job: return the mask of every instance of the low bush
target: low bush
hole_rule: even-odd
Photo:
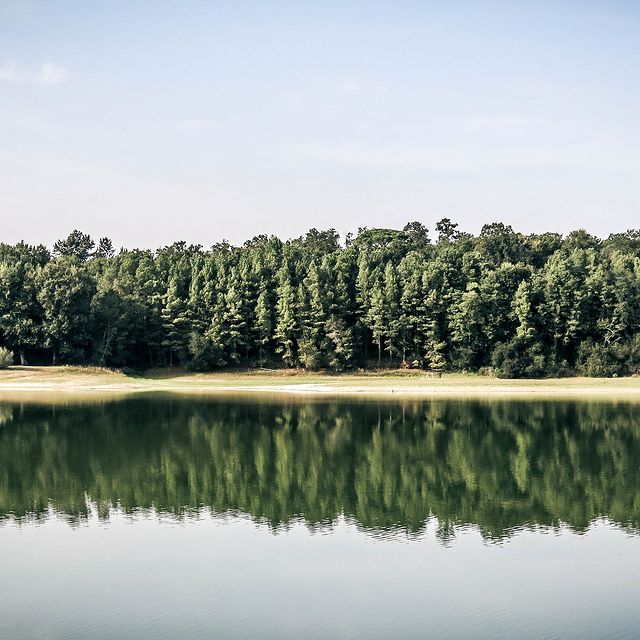
[[[582,343],[578,352],[577,369],[580,374],[590,377],[612,377],[628,375],[638,372],[638,340],[634,339],[629,342],[621,343],[605,346],[588,340]]]
[[[541,347],[537,344],[519,338],[515,338],[509,342],[500,344],[496,347],[492,355],[492,364],[495,375],[499,378],[536,378],[546,376],[548,367],[545,356]]]

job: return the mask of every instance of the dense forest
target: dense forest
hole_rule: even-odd
[[[302,237],[284,242],[274,236],[258,236],[237,247],[225,242],[206,248],[181,242],[156,250],[114,250],[108,237],[96,242],[78,230],[49,248],[24,244],[0,244],[0,342],[19,363],[76,363],[139,370],[160,366],[182,366],[196,371],[228,366],[257,367],[298,367],[337,370],[374,366],[420,368],[432,371],[492,371],[500,377],[533,377],[579,373],[598,377],[635,374],[640,366],[640,231],[634,230],[600,239],[580,229],[565,237],[555,233],[524,235],[501,223],[486,224],[477,237],[459,230],[456,224],[445,218],[436,224],[433,239],[423,224],[413,221],[400,230],[363,228],[341,240],[337,232],[312,230]]]
[[[465,525],[476,525],[487,539],[500,539],[523,527],[568,525],[584,532],[596,518],[605,517],[631,532],[640,532],[640,406],[632,404],[549,402],[478,401],[381,403],[283,402],[240,402],[217,397],[215,401],[192,398],[164,400],[141,398],[90,406],[2,405],[0,418],[0,526],[4,519],[47,519],[51,508],[77,522],[87,517],[90,505],[101,518],[109,518],[114,507],[133,514],[153,508],[160,514],[187,517],[204,509],[220,514],[246,514],[277,529],[301,518],[311,528],[331,526],[342,515],[372,533],[391,532],[421,533],[432,515],[438,518],[438,535],[445,541]]]

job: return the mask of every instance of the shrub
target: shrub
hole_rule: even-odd
[[[190,357],[186,364],[186,368],[191,371],[209,371],[221,365],[219,355],[210,340],[201,334],[193,331],[190,335],[188,348]]]
[[[626,346],[626,366],[627,370],[626,373],[632,375],[637,375],[640,371],[640,334],[633,336]]]
[[[299,361],[305,369],[315,370],[323,367],[323,354],[312,339],[308,337],[303,337],[298,340],[299,352]]]
[[[0,369],[5,369],[13,364],[13,353],[8,349],[4,347],[0,347]]]
[[[518,338],[514,338],[510,342],[498,344],[492,355],[492,364],[497,378],[534,378],[541,377],[547,374],[548,363],[540,345]]]
[[[629,371],[630,344],[617,344],[606,347],[600,344],[593,343],[590,339],[580,345],[578,352],[577,369],[580,374],[590,377],[612,377],[626,375]]]

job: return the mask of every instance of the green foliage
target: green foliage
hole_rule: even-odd
[[[446,369],[446,359],[444,355],[444,351],[446,347],[446,343],[442,342],[438,342],[432,339],[427,344],[427,348],[425,354],[425,363],[428,370],[438,373],[440,373]]]
[[[500,378],[539,378],[551,372],[541,348],[539,344],[533,344],[524,338],[516,337],[509,342],[498,344],[492,353],[492,365],[496,375]]]
[[[258,364],[262,365],[265,361],[265,349],[271,341],[273,328],[273,312],[270,298],[265,286],[263,285],[256,303],[254,318],[254,332],[258,346]]]
[[[96,244],[87,233],[85,234],[75,229],[67,238],[56,242],[53,249],[54,255],[59,256],[73,257],[82,261],[87,260]]]
[[[276,351],[281,354],[282,358],[286,365],[293,367],[296,363],[296,339],[298,331],[298,323],[296,315],[296,297],[292,283],[287,262],[284,262],[278,273],[278,286],[276,290],[277,301],[276,310],[277,319],[274,336],[277,345]]]
[[[187,363],[187,368],[192,371],[208,371],[220,365],[220,355],[207,337],[195,331],[190,334],[189,338],[188,347],[189,359]]]
[[[380,282],[376,282],[373,287],[371,293],[370,302],[365,317],[365,322],[371,332],[373,339],[377,346],[378,360],[378,367],[381,363],[383,339],[385,335],[385,321],[387,317],[385,305],[385,300],[384,291]]]
[[[580,374],[592,377],[614,377],[633,374],[637,374],[640,361],[640,336],[636,336],[633,341],[608,345],[596,344],[589,340],[582,343],[578,353],[577,370]]]
[[[299,360],[304,367],[310,369],[317,369],[323,367],[328,354],[328,347],[325,326],[327,315],[324,306],[329,294],[325,290],[323,278],[314,260],[312,261],[299,292],[300,314],[302,331],[298,342],[299,346]]]
[[[26,350],[42,342],[43,335],[42,331],[43,315],[42,309],[37,300],[36,277],[39,268],[46,264],[50,257],[43,247],[33,247],[20,243],[14,247],[0,246],[0,334],[4,339],[5,344],[19,353],[21,364],[27,364]]]
[[[114,253],[113,245],[111,239],[104,237],[100,239],[98,245],[93,255],[97,258],[109,258],[113,257]]]
[[[344,320],[332,316],[327,322],[326,333],[328,341],[327,360],[327,365],[331,368],[337,371],[341,371],[347,369],[353,365],[354,353],[354,343],[353,330],[347,326]]]
[[[42,328],[44,336],[43,345],[51,350],[53,364],[57,363],[59,358],[71,362],[81,362],[89,340],[89,326],[91,302],[95,292],[95,283],[83,264],[71,257],[61,257],[50,262],[37,273],[36,280],[37,292],[36,297],[43,310],[43,321]]]
[[[271,236],[257,236],[237,248],[224,241],[207,250],[181,241],[155,251],[115,251],[108,237],[95,244],[91,237],[77,230],[54,244],[53,255],[44,247],[0,244],[0,345],[12,350],[21,363],[46,361],[85,363],[137,369],[175,365],[200,370],[223,366],[260,366],[344,369],[379,365],[423,368],[430,371],[494,369],[502,377],[528,377],[577,373],[606,376],[636,374],[640,368],[640,230],[613,235],[603,241],[580,229],[564,238],[554,233],[524,235],[501,223],[486,224],[477,237],[459,231],[457,225],[446,218],[436,223],[437,242],[433,245],[426,226],[412,221],[401,230],[362,228],[356,236],[348,235],[343,247],[335,230],[313,230],[287,243]]]

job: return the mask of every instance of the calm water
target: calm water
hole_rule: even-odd
[[[99,403],[0,403],[0,638],[638,638],[640,632],[640,405],[591,402],[453,401],[404,402],[207,399],[151,396]]]

